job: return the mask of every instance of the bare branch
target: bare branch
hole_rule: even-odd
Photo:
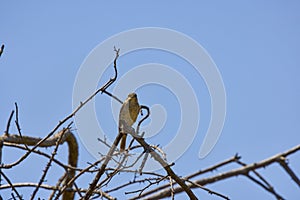
[[[42,177],[41,177],[39,182],[37,186],[33,192],[31,196],[31,200],[33,200],[39,189],[42,183],[43,183],[47,173],[50,168],[51,164],[52,163],[54,158],[57,153],[58,148],[60,143],[61,143],[62,138],[67,129],[64,129],[62,133],[60,135],[57,141],[56,142],[55,148],[54,149],[52,153],[52,155],[43,172]],[[74,192],[73,195],[70,196],[69,199],[73,199],[74,197]]]
[[[19,122],[19,111],[17,103],[15,102],[16,117],[15,122],[18,132],[20,136],[21,139],[22,137],[21,128]],[[23,143],[27,150],[29,149],[26,143],[23,141],[25,143]]]
[[[145,140],[138,135],[131,127],[126,127],[126,132],[130,133],[135,140],[142,145],[146,152],[149,152],[154,159],[162,166],[170,177],[172,177],[173,180],[177,182],[186,193],[189,197],[191,199],[198,199],[191,190],[190,187],[188,187],[182,179],[177,176],[171,168],[171,167],[172,166],[165,162],[165,161],[160,155],[153,150],[149,144],[145,142]]]
[[[34,137],[24,136],[20,137],[19,135],[15,135],[9,134],[8,136],[4,135],[0,137],[0,141],[4,141],[4,145],[7,143],[21,144],[25,144],[31,146],[35,146],[35,148],[38,143],[41,147],[48,147],[55,146],[60,137],[62,137],[59,144],[64,144],[62,143],[67,142],[69,149],[69,153],[68,164],[74,168],[70,168],[66,169],[68,170],[67,182],[75,176],[75,170],[77,166],[78,158],[78,145],[77,141],[75,137],[70,130],[70,128],[67,128],[62,130],[52,137],[45,140],[41,143],[40,141],[44,139]],[[15,165],[16,161],[14,163],[6,165],[1,165],[1,168],[10,168]],[[17,161],[24,159],[25,159],[26,154],[25,154]],[[29,150],[28,151],[34,152],[33,148]],[[66,196],[68,196],[67,193],[66,191]]]
[[[88,200],[91,196],[96,187],[98,182],[105,171],[105,169],[113,154],[120,141],[122,137],[122,133],[119,132],[113,143],[113,144],[108,153],[101,167],[96,175],[94,179],[90,185],[90,186],[84,198],[84,199]]]
[[[186,181],[190,183],[191,183],[191,184],[204,190],[208,192],[209,194],[213,194],[227,200],[229,200],[229,197],[226,196],[222,194],[215,191],[213,191],[207,188],[192,181],[188,180]]]
[[[279,158],[282,157],[286,157],[300,150],[300,145],[298,145],[285,152],[273,156],[264,160],[255,163],[249,164],[240,168],[234,169],[227,172],[206,178],[201,179],[194,181],[196,183],[203,186],[204,185],[210,184],[216,182],[241,175],[243,175],[247,174],[251,171],[256,170],[261,168],[265,168],[265,167],[274,163],[277,163]],[[150,199],[154,199],[167,197],[171,194],[169,189],[165,189],[159,193],[148,197]],[[181,187],[178,187],[174,188],[175,193],[179,193],[184,191]],[[193,188],[195,188],[195,186],[190,184],[188,187]]]
[[[278,200],[284,200],[284,198],[276,192],[272,186],[269,187],[264,184],[260,181],[256,179],[249,174],[243,174],[252,181],[260,186],[267,191],[274,195],[277,199]]]
[[[115,76],[108,81],[101,89],[101,93],[104,93],[110,96],[116,100],[120,103],[123,104],[123,102],[118,98],[106,90],[106,89],[116,81],[118,73],[117,72],[117,60],[119,57],[119,55],[120,49],[116,49],[114,46],[114,50],[116,54],[114,61],[114,66]]]
[[[289,167],[285,157],[279,157],[278,161],[279,163],[289,175],[292,179],[298,186],[299,188],[300,186],[300,181],[299,179],[293,170]]]
[[[136,190],[128,192],[125,192],[125,194],[139,193],[139,197],[143,192],[144,190],[145,192],[145,190],[153,185],[158,184],[162,181],[166,179],[167,179],[168,176],[164,176],[166,177],[162,177],[158,179],[156,179],[156,180],[152,182],[150,179],[146,179],[147,183],[148,182],[150,183],[145,187],[141,189]]]
[[[36,183],[14,183],[13,186],[15,188],[19,188],[34,187],[34,188],[38,186],[38,184]],[[111,200],[116,200],[116,198],[114,198],[110,195],[101,191],[94,191],[94,193],[100,195],[105,198]],[[39,187],[48,190],[52,190],[54,191],[59,189],[58,187],[54,186],[52,186],[43,184]],[[0,189],[11,189],[12,187],[11,185],[7,184],[8,185],[4,185],[0,186]],[[84,193],[88,190],[84,189],[79,189],[79,191]],[[70,189],[71,191],[76,192],[76,190],[72,189]]]
[[[262,175],[257,172],[257,170],[253,170],[250,172],[252,172],[260,179],[258,180],[250,175],[250,173],[244,174],[245,176],[263,188],[267,191],[274,195],[277,199],[283,199],[274,189],[274,188]],[[239,160],[235,161],[242,166],[246,166],[248,165]]]
[[[12,183],[6,175],[1,171],[0,174],[1,172],[1,174],[9,185],[9,187],[13,190],[20,200],[22,200],[22,197],[18,192]]]
[[[66,173],[60,178],[58,179],[60,180],[58,180],[56,185],[55,188],[60,188],[60,187],[62,183],[65,179],[67,175]],[[55,189],[53,189],[53,191],[49,197],[48,199],[51,200],[53,199],[57,190]],[[42,185],[39,186],[42,187]]]
[[[13,110],[10,115],[8,120],[6,129],[4,133],[6,135],[10,134],[9,133],[10,124],[15,111]]]
[[[91,184],[84,198],[85,199],[89,199],[91,196],[93,192],[93,191],[96,187],[98,182],[105,171],[105,169],[115,150],[119,142],[122,137],[122,133],[118,133],[117,137],[116,137],[114,142],[107,155],[102,165]],[[117,68],[117,63],[116,63],[119,56],[119,53],[120,49],[113,48],[115,49],[116,55],[114,61],[115,76],[108,81],[99,91],[105,92],[107,94],[113,97],[115,97],[114,96],[106,91],[106,90],[110,85],[114,83],[114,82],[117,78],[117,73],[118,75]],[[117,99],[120,103],[124,103],[118,99]]]
[[[188,180],[195,177],[208,172],[211,172],[219,168],[228,164],[236,161],[236,160],[240,159],[240,156],[236,155],[233,157],[228,159],[217,164],[207,168],[203,170],[200,170],[197,172],[183,178],[183,180]],[[169,184],[166,184],[161,186],[154,188],[156,189],[150,190],[146,192],[142,195],[140,197],[145,197],[151,194],[153,194],[159,191],[169,187]],[[177,184],[176,183],[173,182],[173,185]],[[138,197],[134,197],[137,198],[139,198]]]
[[[94,167],[100,163],[101,161],[102,163],[102,159],[101,159],[97,161],[86,168],[81,170],[77,175],[72,178],[67,182],[65,184],[60,190],[55,199],[58,199],[61,194],[65,192],[64,191],[69,187],[69,185],[73,184],[75,180],[85,173],[90,171],[90,169]]]
[[[37,143],[33,148],[28,151],[17,161],[9,166],[10,168],[16,165],[17,165],[27,158],[31,153],[34,150],[44,142],[50,137],[67,121],[73,117],[74,117],[77,112],[92,99],[100,92],[103,92],[109,95],[111,94],[107,92],[105,92],[108,87],[113,83],[117,76],[117,74],[116,65],[114,66],[116,74],[114,78],[110,79],[110,81],[104,86],[99,89],[89,97],[83,102],[81,102],[79,106],[70,114],[58,123],[51,132]],[[116,51],[116,57],[114,63],[115,65],[116,63],[116,61],[119,56],[119,49],[114,51]],[[117,101],[121,102],[123,102],[113,96],[111,97],[115,98]]]

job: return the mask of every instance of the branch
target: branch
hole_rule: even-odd
[[[39,189],[42,183],[43,183],[47,173],[51,166],[51,162],[52,163],[55,156],[57,154],[58,148],[61,142],[62,138],[64,134],[67,129],[64,129],[62,133],[62,135],[61,133],[58,139],[57,138],[56,144],[48,163],[47,163],[46,167],[43,171],[42,177],[41,177],[39,182],[37,186],[33,192],[31,196],[31,200],[33,200]],[[74,199],[74,193],[67,198],[70,199]],[[65,197],[64,199],[66,199]]]
[[[210,194],[213,194],[227,200],[228,200],[230,199],[226,196],[217,192],[211,190],[205,187],[203,187],[203,186],[193,182],[194,181],[191,181],[187,180],[187,182],[191,183],[193,185],[202,189],[206,191]],[[174,190],[173,191],[174,193]]]
[[[11,189],[13,185],[14,188],[21,188],[32,187],[36,187],[39,185],[36,183],[15,183],[11,185],[9,184],[0,186],[0,189]],[[108,194],[104,192],[100,191],[94,191],[94,193],[100,195],[105,198],[111,200],[117,200]],[[59,190],[59,187],[55,186],[52,186],[43,184],[39,186],[41,187],[40,188],[47,190],[51,190],[56,191],[54,190]],[[80,192],[85,192],[88,190],[84,189],[79,189]],[[73,189],[70,189],[70,191],[74,192],[77,190]]]
[[[189,197],[191,199],[198,199],[191,190],[190,187],[187,186],[184,181],[175,174],[171,167],[173,165],[169,165],[158,153],[153,150],[149,144],[145,142],[144,138],[142,138],[136,133],[135,132],[133,128],[129,127],[124,127],[126,128],[126,132],[130,133],[135,140],[142,145],[145,151],[146,152],[150,153],[153,158],[162,166],[170,177],[180,185],[180,186],[186,193]],[[149,116],[150,113],[148,108],[148,112],[147,116]]]
[[[26,143],[28,145],[34,145],[34,147],[33,148],[28,150],[20,159],[13,163],[9,165],[2,165],[1,163],[1,168],[12,168],[12,167],[17,165],[27,158],[37,147],[42,146],[47,146],[47,143],[49,143],[49,139],[59,128],[61,126],[67,121],[73,117],[74,117],[77,112],[92,99],[100,92],[105,93],[115,99],[119,102],[122,103],[122,101],[110,93],[105,90],[116,80],[117,76],[117,72],[116,63],[117,59],[119,56],[119,49],[114,48],[116,55],[114,62],[115,76],[109,80],[107,84],[106,84],[95,92],[83,102],[81,102],[79,106],[70,114],[58,123],[50,133],[42,139],[38,138],[38,141],[36,141],[37,138],[24,137],[18,138],[18,136],[13,136],[15,137],[12,142],[14,143],[15,138],[18,141],[17,144],[22,144]],[[13,112],[12,112],[8,121],[7,126],[6,132],[3,137],[7,136],[9,130],[11,118],[12,118]],[[78,152],[77,150],[75,154],[72,154],[74,153],[69,154],[69,161],[71,157],[73,157],[78,156]],[[73,183],[69,180],[73,179],[73,177],[69,177],[67,181],[65,182],[69,183]],[[75,175],[75,171],[70,170],[70,173]],[[6,137],[5,140],[9,140],[13,138],[10,138]],[[29,139],[26,141],[21,141],[20,143],[20,139],[23,140]],[[28,144],[31,143],[33,138],[34,144]],[[76,141],[77,148],[78,150],[78,146]],[[2,137],[0,139],[1,140],[4,138]],[[76,166],[77,164],[77,159],[76,161]],[[50,146],[52,146],[51,143]]]
[[[292,169],[289,167],[285,157],[280,157],[278,161],[280,164],[289,175],[292,179],[298,186],[299,188],[300,186],[300,181],[299,179]]]
[[[0,58],[1,56],[4,51],[4,46],[5,48],[4,44],[1,45],[0,54]]]
[[[4,133],[6,135],[10,134],[9,133],[10,124],[15,111],[13,110],[10,115],[10,116],[8,120],[6,129]]]
[[[16,194],[20,200],[22,199],[22,197],[18,192],[12,183],[6,175],[1,171],[0,174],[1,172],[1,174],[9,185],[9,186]]]
[[[16,126],[19,134],[22,139],[22,137],[21,128],[19,122],[19,111],[17,103],[15,101],[15,107],[16,115],[15,119],[16,117],[15,122]],[[26,148],[27,151],[29,149],[27,145],[24,143],[23,143]]]
[[[263,188],[267,191],[274,195],[277,199],[283,199],[274,189],[274,187],[261,175],[255,170],[252,170],[252,172],[259,178],[257,179],[255,178],[250,175],[250,173],[244,174],[244,175],[252,181],[254,182]],[[239,164],[243,166],[247,166],[248,165],[244,163],[239,160],[237,161],[235,161]]]
[[[298,145],[283,153],[275,155],[271,157],[256,163],[249,164],[240,168],[239,168],[223,173],[210,177],[201,179],[194,181],[196,183],[203,186],[204,185],[209,184],[223,180],[241,175],[245,175],[249,173],[249,172],[257,169],[264,168],[274,163],[278,163],[280,159],[280,158],[284,157],[284,158],[300,150],[300,145]],[[148,197],[146,198],[150,199],[158,199],[166,197],[168,197],[170,193],[170,189],[166,189],[158,193]],[[175,193],[179,193],[184,191],[181,187],[177,187],[173,189]],[[189,183],[188,187],[193,188],[197,187]]]
[[[82,199],[89,200],[92,195],[101,177],[105,171],[107,165],[111,159],[112,156],[121,139],[123,134],[120,132],[119,132],[113,143],[113,144],[108,153],[104,161],[94,179],[90,185],[84,198]]]
[[[4,135],[0,137],[0,140],[4,142],[4,146],[6,143],[21,144],[25,144],[29,146],[35,146],[35,148],[38,143],[40,147],[48,147],[55,146],[60,137],[62,137],[60,143],[58,144],[64,144],[62,143],[67,142],[69,151],[68,154],[69,155],[68,159],[68,163],[72,168],[68,168],[68,175],[66,179],[66,183],[67,182],[75,176],[75,168],[77,167],[78,157],[78,144],[76,139],[72,132],[71,132],[69,128],[65,129],[64,129],[56,134],[52,137],[45,140],[41,143],[41,141],[44,139],[27,136],[22,136],[9,134],[8,136],[4,134]],[[0,169],[1,168],[7,169],[13,167],[11,166],[15,166],[13,164],[9,164],[7,165],[1,165]],[[28,154],[25,154],[18,160],[25,159],[24,157]],[[27,151],[35,151],[31,149]],[[68,196],[67,193],[69,192],[66,192],[66,196]],[[68,199],[67,197],[63,199]]]
[[[233,157],[228,159],[221,162],[217,164],[207,168],[203,170],[199,170],[198,172],[194,173],[183,178],[183,180],[188,180],[195,177],[208,172],[211,172],[218,169],[219,168],[240,159],[240,156],[236,155]],[[157,193],[159,191],[169,187],[169,184],[166,184],[149,191],[148,191],[144,193],[141,196],[137,197],[133,197],[135,198],[139,198],[149,196],[150,194]],[[172,183],[175,185],[176,181],[175,183]]]
[[[91,184],[84,198],[85,199],[89,199],[93,193],[93,191],[96,187],[98,182],[105,171],[105,169],[115,150],[118,144],[122,137],[122,134],[119,133],[115,139],[115,140],[106,157],[102,165]],[[110,85],[114,83],[114,82],[117,78],[117,73],[118,75],[117,68],[117,60],[119,56],[119,53],[120,49],[113,48],[115,49],[116,55],[114,60],[114,64],[115,76],[108,81],[103,87],[98,90],[98,91],[102,91],[102,93],[105,93],[114,98],[121,103],[124,103],[116,97],[110,93],[105,90],[110,86]],[[91,97],[93,98],[93,94]]]
[[[71,179],[60,189],[59,193],[56,197],[55,199],[58,199],[61,194],[68,188],[66,187],[70,187],[68,186],[74,183],[73,182],[83,174],[90,171],[90,169],[94,167],[99,164],[102,160],[101,158],[100,160],[98,160],[86,168],[81,170],[78,174]]]
[[[105,90],[113,83],[117,76],[115,73],[115,77],[110,79],[110,81],[102,87],[95,92],[83,102],[81,102],[79,106],[70,114],[58,123],[51,132],[37,143],[33,148],[29,150],[17,161],[9,166],[6,166],[6,168],[10,168],[17,165],[27,158],[34,150],[49,138],[66,122],[73,117],[74,117],[77,112],[92,99],[100,92],[106,93],[107,94],[115,99],[120,102],[123,102]],[[119,56],[119,48],[117,51],[115,48],[116,56],[114,63],[115,64],[117,59]],[[116,66],[114,66],[116,73]]]
[[[284,198],[275,191],[273,187],[263,184],[262,182],[253,177],[249,174],[243,174],[252,181],[260,186],[264,189],[269,192],[275,196],[277,200],[284,200]]]

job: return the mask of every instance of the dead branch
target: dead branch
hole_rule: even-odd
[[[105,171],[106,167],[108,163],[111,159],[112,156],[122,137],[122,133],[118,133],[118,134],[114,141],[112,146],[109,151],[104,161],[94,179],[90,185],[88,190],[86,194],[83,199],[89,200],[88,199],[90,198],[94,191],[96,187],[98,182]]]
[[[44,181],[47,173],[51,166],[51,162],[52,163],[55,156],[57,154],[58,148],[61,142],[62,138],[63,137],[66,130],[68,130],[69,129],[64,129],[62,133],[60,135],[56,142],[55,147],[52,153],[51,158],[50,158],[48,163],[47,163],[46,167],[43,171],[42,177],[40,179],[40,181],[39,181],[37,186],[33,192],[31,196],[31,200],[33,200],[39,189],[41,185]],[[71,194],[73,195],[68,196],[68,199],[73,199],[74,197],[74,193]],[[67,172],[66,174],[66,177],[70,176]],[[69,153],[71,153],[70,151]]]
[[[296,174],[295,173],[288,165],[288,163],[286,157],[279,157],[278,161],[279,163],[284,169],[292,179],[298,186],[299,188],[300,186],[300,181]]]
[[[99,159],[101,160],[98,160],[94,163],[84,169],[83,169],[76,175],[71,179],[70,178],[69,182],[66,182],[64,186],[60,189],[58,194],[57,195],[55,199],[58,199],[61,194],[64,193],[64,192],[69,186],[70,185],[77,179],[82,175],[86,173],[86,172],[90,172],[90,169],[94,167],[103,161],[103,159]],[[94,192],[95,194],[96,189]],[[97,169],[96,171],[98,171]]]
[[[10,184],[2,185],[1,184],[0,189],[8,189],[12,188],[12,185],[15,188],[22,188],[31,187],[35,188],[39,185],[37,183],[33,183],[27,182],[25,183],[15,183],[11,185]],[[55,191],[60,189],[58,188],[60,187],[47,185],[45,184],[41,184],[40,187],[46,190],[51,190]],[[94,191],[94,193],[100,195],[105,198],[111,200],[115,200],[115,198],[114,198],[108,194],[101,191]],[[85,189],[79,189],[79,191],[84,193],[88,191]],[[70,191],[75,192],[76,192],[76,190],[72,188],[70,188]],[[48,198],[51,199],[53,198]],[[20,199],[22,199],[21,197]]]
[[[210,194],[212,194],[220,197],[224,199],[229,200],[229,197],[226,196],[222,194],[211,190],[207,188],[192,181],[188,180],[186,181],[197,187],[201,188],[201,189],[206,191]],[[174,194],[174,190],[171,186],[172,195]]]
[[[239,157],[237,154],[233,157],[228,159],[217,164],[207,168],[203,170],[199,170],[199,171],[187,176],[182,179],[184,180],[188,180],[192,178],[208,172],[211,172],[218,169],[219,168],[228,164],[235,162],[235,161],[240,159],[240,155]],[[166,185],[159,186],[152,190],[150,190],[144,193],[138,197],[133,197],[136,198],[140,198],[148,196],[157,192],[158,191],[162,190],[169,187],[170,184],[164,184]],[[171,183],[175,185],[177,183],[175,182]]]
[[[9,130],[11,122],[13,116],[15,111],[13,110],[10,115],[8,120],[6,129],[4,133],[6,135],[10,134],[9,133]]]
[[[72,166],[72,168],[65,168],[67,172],[68,175],[66,179],[67,182],[72,178],[75,176],[75,168],[77,167],[78,157],[78,145],[77,141],[75,137],[69,128],[65,129],[64,129],[53,136],[45,140],[41,143],[39,142],[43,139],[28,136],[24,136],[8,134],[9,135],[5,134],[4,135],[0,137],[0,141],[2,141],[4,145],[17,144],[25,144],[29,146],[35,146],[40,143],[40,147],[49,147],[57,145],[57,141],[60,141],[59,144],[64,144],[62,143],[67,142],[69,151],[68,154],[69,156],[68,161],[68,165]],[[6,169],[10,168],[15,165],[11,164],[2,164],[1,167],[2,169]],[[68,199],[69,195],[67,195],[68,192],[65,193],[66,197],[66,198],[63,199]],[[34,151],[31,149],[27,151]]]
[[[280,160],[287,157],[292,154],[300,150],[300,145],[298,145],[285,152],[278,154],[264,160],[255,163],[249,164],[240,168],[235,169],[213,176],[206,178],[201,179],[194,181],[195,183],[200,185],[202,186],[223,180],[241,175],[245,176],[251,172],[251,171],[266,167],[272,164],[276,163],[280,164]],[[164,198],[170,196],[171,191],[169,190],[171,189],[164,189],[162,191],[150,196],[148,194],[147,199],[159,199]],[[177,187],[173,189],[175,193],[179,193],[184,191],[182,187]],[[193,188],[197,187],[189,183],[188,187]],[[278,195],[273,193],[273,195],[277,196]],[[141,197],[137,197],[135,198],[139,198]],[[145,195],[142,196],[145,197]],[[271,192],[273,191],[268,191]]]
[[[149,144],[145,142],[144,138],[142,138],[130,127],[126,127],[126,132],[130,133],[133,138],[141,145],[143,146],[145,152],[146,152],[150,153],[153,158],[162,166],[170,177],[180,185],[180,186],[186,193],[189,197],[191,199],[198,199],[191,190],[182,179],[178,177],[176,173],[171,169],[172,164],[170,165],[156,152],[154,150]]]
[[[0,54],[0,58],[1,56],[4,51],[4,46],[5,48],[4,44],[1,45]]]
[[[0,174],[1,172],[1,174],[9,185],[9,186],[16,194],[20,200],[22,199],[22,197],[18,192],[13,184],[7,176],[1,171]]]
[[[118,101],[121,102],[118,98],[106,91],[106,90],[113,82],[117,77],[117,74],[115,74],[114,78],[111,78],[109,82],[102,87],[96,91],[89,97],[83,102],[81,102],[79,106],[70,114],[58,123],[50,133],[42,139],[32,148],[23,155],[20,159],[6,167],[6,168],[10,168],[17,165],[27,158],[32,152],[55,133],[62,125],[73,117],[74,117],[77,112],[92,99],[100,92],[105,93],[114,98]],[[115,49],[116,55],[115,59],[114,64],[116,64],[116,61],[119,56],[119,49]],[[114,66],[115,70],[116,73],[116,66]]]

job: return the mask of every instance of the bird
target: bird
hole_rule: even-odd
[[[122,106],[119,113],[119,133],[123,134],[121,140],[120,146],[120,150],[121,152],[125,150],[127,133],[124,131],[124,127],[131,127],[136,121],[139,114],[141,108],[138,102],[137,94],[135,93],[130,93],[127,98],[122,105]]]

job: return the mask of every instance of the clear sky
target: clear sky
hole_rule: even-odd
[[[89,1],[56,1],[46,2],[34,1],[18,2],[0,0],[0,44],[5,43],[5,49],[0,59],[0,127],[5,130],[7,120],[15,102],[19,104],[21,125],[23,134],[43,137],[62,119],[72,111],[72,98],[73,88],[79,68],[90,52],[99,44],[115,34],[135,28],[152,27],[168,28],[182,33],[190,37],[203,46],[216,64],[223,80],[227,98],[226,105],[227,109],[225,123],[221,136],[214,149],[203,159],[198,159],[199,149],[209,124],[210,114],[210,95],[201,76],[196,76],[191,66],[175,56],[165,52],[148,50],[135,52],[124,55],[119,59],[119,64],[123,67],[120,71],[120,77],[135,67],[147,63],[160,63],[168,66],[182,74],[196,91],[201,115],[198,132],[190,147],[176,163],[174,170],[183,176],[218,162],[239,153],[247,163],[261,160],[299,144],[300,140],[299,106],[300,98],[300,53],[300,5],[298,1],[208,1],[187,1],[180,3],[172,1],[151,1],[146,2],[136,1],[119,2]],[[180,123],[180,114],[175,95],[165,88],[147,84],[137,90],[140,103],[150,106],[161,103],[167,113],[166,123],[159,134],[148,140],[155,144],[167,144]],[[239,177],[220,182],[209,187],[234,199],[274,199],[272,196],[243,177]],[[272,182],[279,193],[290,200],[299,198],[300,190],[278,166],[273,165],[261,171]],[[97,112],[98,121],[109,120],[102,128],[107,132],[113,132],[117,129],[111,114],[109,97],[104,96],[96,96],[96,110],[107,109],[105,115],[101,112]],[[27,162],[23,168],[19,167],[12,172],[15,182],[24,181],[26,176],[34,176],[38,181],[40,173],[32,173],[40,169]],[[81,142],[80,151],[80,166],[95,160]],[[299,154],[290,158],[291,167],[300,175]],[[219,199],[197,189],[201,199]],[[17,157],[8,150],[4,160],[12,161]],[[98,85],[103,84],[112,71],[108,69]],[[113,47],[106,50],[114,56]],[[107,136],[113,139],[114,134]]]

